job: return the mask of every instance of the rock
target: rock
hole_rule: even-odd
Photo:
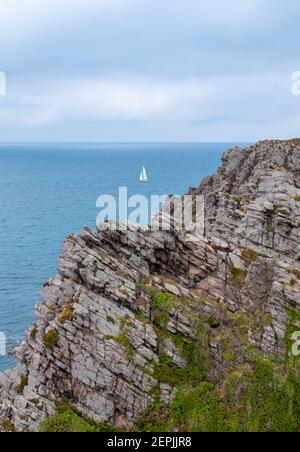
[[[17,353],[18,365],[16,369],[0,374],[0,422],[9,421],[17,431],[36,431],[41,420],[55,412],[55,401],[68,398],[76,410],[96,422],[108,423],[129,428],[153,400],[152,394],[158,389],[162,400],[169,404],[176,390],[172,385],[156,380],[156,369],[164,358],[170,361],[170,365],[183,372],[189,364],[184,354],[184,348],[205,341],[204,352],[211,356],[213,381],[224,378],[228,368],[228,356],[235,356],[237,366],[247,365],[246,345],[251,345],[269,356],[285,356],[284,340],[289,323],[293,321],[288,314],[291,310],[300,313],[300,246],[299,234],[300,212],[300,144],[273,141],[259,143],[246,149],[234,148],[223,156],[223,164],[215,176],[205,179],[198,189],[191,189],[189,195],[204,195],[206,213],[205,236],[201,236],[197,229],[193,232],[147,230],[130,224],[120,230],[116,228],[93,231],[85,229],[78,235],[72,235],[63,244],[58,276],[43,286],[43,302],[37,305],[35,326],[31,328]],[[154,307],[151,297],[152,291],[169,293],[169,299]],[[234,344],[234,350],[227,350],[230,343]]]

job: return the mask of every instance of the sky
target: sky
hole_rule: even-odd
[[[296,137],[300,135],[300,96],[292,95],[292,74],[300,70],[299,18],[300,14],[300,0],[63,0],[0,0],[0,70],[6,75],[6,96],[0,96],[0,142],[182,142],[229,141],[250,142],[263,139]]]

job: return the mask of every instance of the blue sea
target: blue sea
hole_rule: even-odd
[[[40,300],[40,288],[45,281],[56,274],[56,268],[62,240],[72,232],[79,232],[85,225],[95,228],[97,214],[96,199],[103,194],[117,195],[119,186],[127,186],[130,194],[142,194],[148,197],[152,194],[185,194],[189,186],[197,186],[205,176],[213,174],[219,165],[222,153],[231,147],[242,143],[205,144],[102,144],[0,145],[0,206],[1,210],[0,233],[0,331],[5,332],[8,339],[9,348],[17,345],[22,339],[25,331],[34,321],[34,304]],[[0,370],[2,371],[14,365],[14,356],[0,357]],[[144,164],[151,182],[144,184],[139,183],[139,174]]]

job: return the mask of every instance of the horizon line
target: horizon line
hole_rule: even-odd
[[[245,144],[255,143],[256,141],[226,140],[220,141],[152,141],[154,142],[146,141],[118,141],[120,142],[112,141],[106,141],[102,142],[92,141],[47,141],[34,142],[30,141],[15,142],[11,141],[7,142],[0,142],[0,146],[3,145],[41,145],[70,144],[75,145],[79,144],[92,145],[141,145],[157,145],[170,144],[174,145],[187,144],[232,144],[236,143]]]

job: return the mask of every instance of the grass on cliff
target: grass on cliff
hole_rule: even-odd
[[[75,411],[69,403],[61,401],[57,401],[56,404],[57,413],[53,416],[48,417],[41,423],[39,428],[39,432],[46,433],[56,433],[65,432],[78,433],[85,432],[89,433],[108,432],[116,432],[122,430],[115,429],[106,425],[100,425],[82,417],[79,413]]]
[[[53,349],[53,348],[57,343],[59,339],[59,335],[56,329],[51,328],[44,334],[43,339],[43,344],[46,349]]]
[[[168,313],[176,304],[170,295],[162,292],[152,292],[152,317],[163,344],[165,339],[171,339],[181,357],[186,359],[187,367],[182,369],[174,365],[171,359],[162,348],[159,362],[155,367],[154,376],[159,383],[167,383],[176,388],[176,394],[170,405],[163,403],[160,398],[159,386],[152,389],[153,402],[139,420],[137,426],[138,431],[159,432],[177,431],[182,432],[296,432],[300,426],[300,362],[296,363],[287,356],[285,363],[268,359],[260,352],[253,353],[249,350],[249,365],[237,371],[236,367],[224,377],[224,381],[211,382],[209,377],[211,365],[208,342],[209,330],[205,329],[203,323],[195,329],[195,342],[190,342],[177,335],[170,334],[167,329],[169,318]],[[244,283],[248,273],[232,268],[232,283],[239,285]],[[300,320],[298,313],[288,312],[291,325]],[[219,327],[219,321],[211,323],[209,318],[208,323],[210,328]],[[252,261],[256,256],[247,254],[247,260]],[[287,328],[290,333],[294,331],[295,326]]]
[[[152,321],[157,333],[159,345],[159,363],[151,363],[153,375],[158,383],[148,392],[152,397],[152,402],[138,420],[133,431],[151,432],[295,432],[300,430],[300,360],[287,353],[284,361],[267,358],[259,350],[248,348],[247,364],[234,364],[222,379],[214,382],[211,378],[212,363],[209,351],[209,338],[212,331],[216,331],[221,335],[220,323],[217,318],[201,319],[194,326],[194,341],[168,331],[170,311],[184,306],[184,302],[169,294],[151,289],[151,301]],[[83,418],[70,407],[66,406],[62,409],[58,407],[57,415],[46,419],[39,428],[41,432],[91,432],[116,431],[106,426],[99,426]],[[300,321],[300,314],[296,311],[288,311],[287,316],[289,320],[286,339],[286,349],[290,348],[290,337]],[[166,341],[172,341],[178,355],[186,360],[187,366],[183,368],[177,367],[167,353]],[[174,397],[169,405],[161,401],[160,385],[165,382],[174,388]],[[132,359],[131,348],[125,335],[121,334],[117,339],[126,349]],[[247,274],[233,271],[234,282],[239,285],[245,280]],[[244,325],[241,317],[239,328],[244,330]],[[230,354],[231,350],[225,350]]]
[[[163,403],[158,397],[149,407],[139,420],[137,426],[139,431],[160,432],[176,431],[183,432],[296,432],[300,425],[300,384],[299,375],[282,380],[277,373],[272,362],[267,360],[263,360],[258,363],[253,371],[248,371],[239,376],[233,374],[227,378],[224,386],[221,390],[209,382],[202,382],[196,386],[184,385],[179,385],[175,398],[169,406]]]

